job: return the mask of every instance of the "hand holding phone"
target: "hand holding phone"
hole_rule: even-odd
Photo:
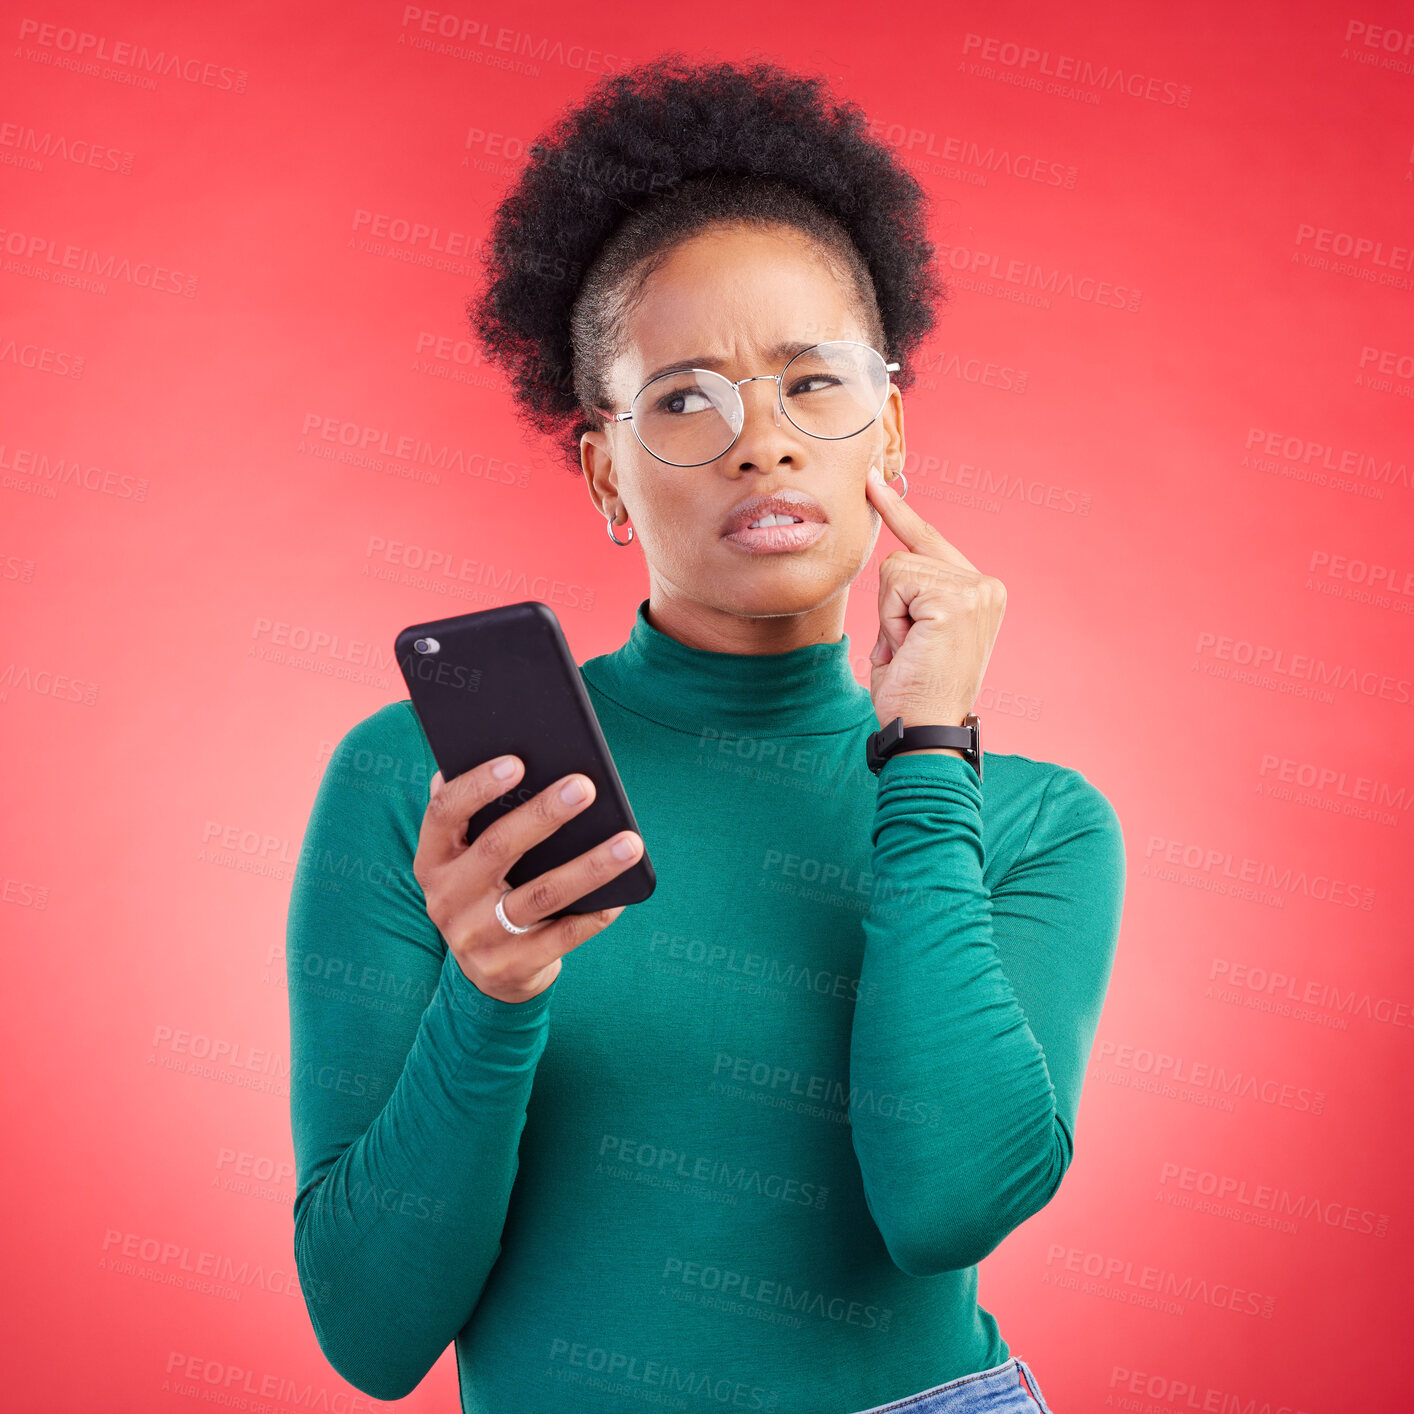
[[[451,947],[455,933],[463,970],[488,995],[525,1000],[551,985],[562,954],[612,922],[625,905],[645,900],[657,886],[654,870],[580,673],[551,607],[539,601],[522,602],[408,627],[396,637],[395,654],[444,785],[429,804],[417,855],[438,900],[428,908]],[[532,934],[511,934],[494,917],[495,900],[509,887],[504,913],[516,926],[538,925]],[[558,792],[572,779],[582,781],[588,793],[578,802],[563,801]],[[514,773],[497,779],[491,768],[504,755],[515,759]],[[635,853],[620,861],[612,846],[627,837],[636,843]]]
[[[484,994],[513,1004],[526,1001],[548,988],[559,974],[562,956],[613,923],[626,905],[549,917],[636,864],[644,846],[636,832],[626,830],[568,861],[512,888],[506,876],[513,862],[591,804],[595,788],[591,778],[577,773],[563,777],[504,814],[468,842],[466,837],[469,818],[520,781],[524,763],[512,756],[513,771],[499,779],[491,771],[497,760],[483,762],[444,783],[438,771],[421,829],[412,871],[424,892],[428,911],[468,979]],[[537,925],[527,934],[509,934],[496,917],[495,904],[507,888],[502,911],[517,926]],[[564,789],[577,783],[584,792],[578,800],[565,800]],[[618,846],[627,844],[627,854],[615,853]]]

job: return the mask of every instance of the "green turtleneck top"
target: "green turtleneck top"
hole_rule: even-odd
[[[409,702],[391,703],[348,730],[325,770],[299,859],[288,919],[295,1258],[312,1325],[329,1363],[355,1387],[381,1400],[407,1396],[454,1341],[464,1410],[483,1414],[553,1414],[643,1407],[851,1414],[1005,1362],[1011,1351],[978,1297],[978,1262],[1053,1197],[1072,1158],[1082,1080],[1110,975],[1122,908],[1125,846],[1108,799],[1076,769],[988,751],[983,782],[953,754],[898,754],[871,775],[864,740],[879,723],[849,664],[849,638],[765,656],[689,648],[649,624],[645,599],[624,645],[579,665],[658,876],[656,892],[569,954],[551,987],[519,1005],[487,997],[464,975],[431,919],[411,868],[435,762]]]

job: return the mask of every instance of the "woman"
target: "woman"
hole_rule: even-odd
[[[488,287],[471,312],[486,347],[510,369],[522,412],[571,452],[615,544],[642,546],[650,587],[624,644],[580,668],[656,865],[657,891],[634,907],[540,921],[637,860],[644,842],[630,832],[519,888],[504,880],[512,861],[589,803],[585,776],[557,782],[463,845],[467,819],[521,779],[520,759],[484,763],[444,784],[408,701],[387,705],[346,734],[320,787],[291,900],[289,944],[297,1266],[320,1347],[351,1384],[384,1400],[406,1396],[454,1340],[464,1409],[509,1414],[664,1406],[799,1414],[1047,1408],[1033,1376],[977,1301],[977,1263],[1053,1196],[1071,1160],[1082,1078],[1110,974],[1122,904],[1124,847],[1109,801],[1074,768],[910,737],[870,763],[867,741],[882,726],[964,726],[1004,613],[1004,592],[907,505],[893,484],[905,457],[901,389],[940,292],[924,233],[922,191],[820,82],[767,66],[691,65],[676,54],[607,81],[553,130],[497,213]],[[843,629],[847,594],[885,523],[905,547],[883,560],[869,689],[856,682]]]

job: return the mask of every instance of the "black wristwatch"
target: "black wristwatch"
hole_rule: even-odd
[[[885,761],[899,751],[925,747],[948,747],[960,749],[964,757],[973,767],[981,784],[983,774],[982,753],[980,737],[980,721],[976,713],[968,713],[962,725],[919,725],[903,728],[901,715],[870,735],[867,740],[866,758],[870,770],[877,775]]]

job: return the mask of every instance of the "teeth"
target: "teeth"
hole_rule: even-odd
[[[778,514],[772,514],[753,522],[748,528],[765,528],[776,525],[787,525],[801,522],[801,518]]]

